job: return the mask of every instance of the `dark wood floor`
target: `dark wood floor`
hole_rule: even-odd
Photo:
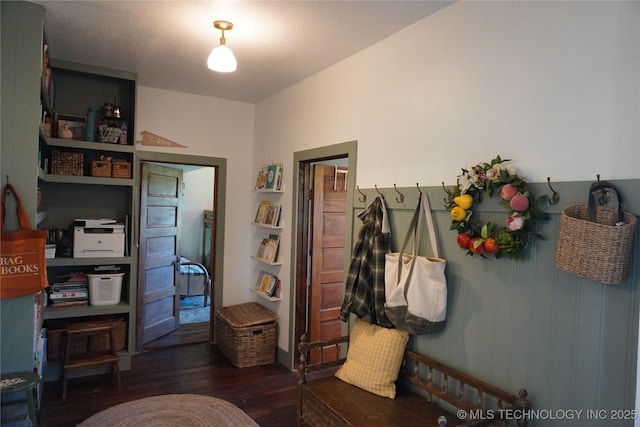
[[[110,374],[69,380],[67,399],[61,399],[62,386],[61,381],[45,383],[41,406],[41,423],[43,427],[61,427],[74,426],[90,416],[109,407],[132,400],[161,394],[188,393],[212,396],[229,401],[243,410],[262,427],[277,426],[289,427],[297,424],[296,408],[297,396],[297,375],[280,364],[275,364],[258,367],[236,368],[210,343],[177,346],[140,353],[133,356],[131,370],[122,372],[122,388],[118,390]]]
[[[159,338],[144,345],[144,350],[155,350],[169,347],[187,345],[191,344],[204,343],[210,341],[209,323],[196,323],[194,324],[186,324],[182,325],[175,331],[169,334]]]

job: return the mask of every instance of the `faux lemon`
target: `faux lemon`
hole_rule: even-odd
[[[472,208],[471,207],[473,203],[473,197],[469,194],[465,194],[458,196],[453,199],[454,203],[463,209],[468,210],[466,209]]]
[[[450,214],[453,220],[456,221],[461,221],[465,219],[467,214],[466,210],[459,206],[455,206],[450,210]]]

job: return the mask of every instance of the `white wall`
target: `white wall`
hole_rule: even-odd
[[[184,188],[182,208],[182,220],[179,237],[181,255],[195,262],[203,263],[203,253],[202,246],[204,235],[203,210],[213,210],[213,193],[215,173],[215,168],[200,168],[195,170],[186,170],[183,175]]]
[[[141,139],[139,134],[143,131],[149,131],[188,147],[186,148],[149,147],[138,144],[136,149],[223,158],[227,158],[227,175],[226,222],[224,252],[224,278],[223,305],[229,305],[245,302],[251,299],[249,285],[255,279],[250,279],[246,266],[249,261],[250,248],[247,228],[254,211],[251,193],[254,183],[253,168],[247,158],[252,149],[254,118],[254,105],[146,87],[138,87],[136,121],[137,140]]]
[[[251,105],[139,86],[136,131],[148,130],[189,147],[185,149],[137,147],[141,149],[228,158],[225,252],[224,305],[257,299],[249,290],[255,273],[246,267],[255,248],[249,224],[258,202],[251,192],[259,165],[278,160],[285,163],[284,185],[288,192],[280,198],[285,213],[291,213],[292,161],[294,152],[357,139],[358,145],[357,183],[361,188],[399,186],[453,184],[461,167],[489,160],[497,154],[509,159],[528,182],[544,182],[549,175],[553,181],[593,180],[598,172],[605,179],[639,178],[640,172],[640,2],[458,2],[338,64],[255,105]],[[279,272],[284,284],[283,301],[269,306],[279,314],[279,348],[288,349],[290,261],[287,257]],[[282,254],[290,254],[291,222],[282,232]],[[252,164],[245,159],[253,151]]]
[[[458,2],[332,67],[257,104],[255,121],[254,170],[264,161],[285,161],[284,187],[292,189],[293,152],[354,140],[358,141],[357,183],[361,188],[401,186],[453,184],[461,168],[492,159],[496,154],[509,159],[528,182],[544,182],[549,175],[553,181],[593,181],[598,173],[605,179],[640,178],[640,2]],[[286,349],[289,318],[290,259],[280,268],[285,290],[279,309],[279,346]],[[282,234],[284,253],[290,253],[291,229],[287,226]],[[290,191],[282,198],[284,212],[292,212]]]

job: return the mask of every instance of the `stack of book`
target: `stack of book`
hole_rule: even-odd
[[[279,226],[280,220],[280,216],[281,208],[279,204],[273,204],[268,200],[262,200],[258,208],[254,222],[257,224],[261,224],[266,225],[273,227]]]
[[[263,271],[261,271],[258,276],[258,279],[255,288],[255,292],[268,297],[273,298],[279,298],[280,294],[280,287],[281,283],[280,279],[276,276],[270,273]]]
[[[48,301],[48,305],[55,307],[82,305],[88,305],[89,301],[88,280],[86,274],[82,272],[76,272],[59,275],[56,281],[49,286]]]
[[[260,259],[267,263],[274,263],[278,261],[279,244],[280,236],[276,234],[270,234],[268,237],[263,239],[258,249],[256,256],[256,258]]]
[[[272,191],[282,191],[282,185],[283,163],[273,163],[269,164],[263,165],[258,174],[255,187],[255,190]]]

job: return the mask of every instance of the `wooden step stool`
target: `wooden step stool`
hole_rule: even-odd
[[[69,373],[73,371],[85,370],[93,367],[108,366],[112,366],[116,378],[118,390],[121,388],[121,382],[119,366],[119,357],[117,353],[114,333],[115,323],[109,319],[104,321],[99,321],[67,324],[66,329],[65,356],[63,367],[63,391],[62,398],[66,399],[67,385],[69,377]],[[108,335],[109,347],[106,351],[89,352],[81,354],[71,354],[71,345],[73,340],[83,339],[86,340],[90,337],[99,337]]]

